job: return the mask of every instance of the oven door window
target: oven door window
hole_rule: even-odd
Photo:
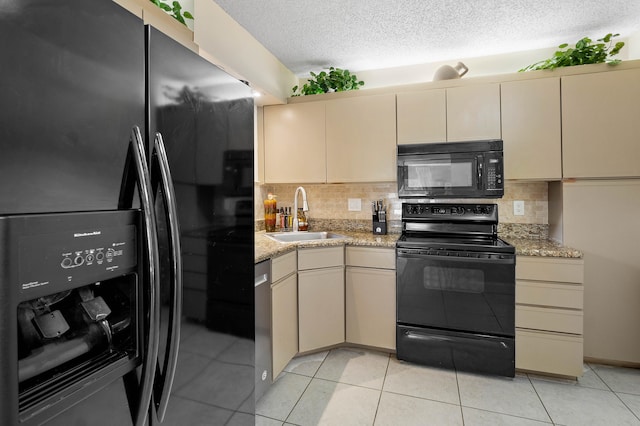
[[[397,261],[397,314],[399,323],[415,326],[435,327],[444,329],[506,335],[513,335],[515,324],[515,287],[514,283],[515,263],[511,261],[455,257],[422,255],[399,255]]]

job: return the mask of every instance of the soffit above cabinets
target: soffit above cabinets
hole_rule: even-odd
[[[640,31],[640,2],[624,0],[571,0],[560,2],[553,0],[495,0],[490,2],[426,0],[402,0],[394,2],[379,0],[325,0],[321,2],[308,0],[242,0],[213,0],[218,4],[297,76],[304,77],[310,72],[333,66],[359,71],[380,69],[470,58],[556,47],[562,43],[574,43],[586,35],[596,40],[608,33],[620,33],[622,37],[628,37]]]

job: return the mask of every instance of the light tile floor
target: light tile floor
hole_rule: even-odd
[[[591,364],[584,364],[584,375],[578,381],[518,373],[513,379],[458,372],[420,366],[398,361],[394,355],[357,348],[340,348],[293,359],[256,406],[256,425],[266,426],[299,425],[303,426],[316,425],[346,426],[351,425],[399,426],[412,425],[539,425],[545,424],[568,425],[640,425],[640,370]]]

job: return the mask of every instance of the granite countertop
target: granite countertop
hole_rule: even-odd
[[[553,240],[547,239],[537,239],[517,238],[503,237],[503,239],[516,247],[516,254],[523,256],[555,257],[566,258],[582,258],[583,256],[582,252],[573,248],[565,246]]]
[[[348,237],[344,239],[333,239],[284,243],[278,242],[266,237],[264,230],[255,233],[255,263],[289,252],[297,248],[339,246],[344,245],[395,248],[395,243],[401,234],[374,235],[370,232],[343,231],[337,229],[336,232]],[[513,238],[500,236],[506,241],[515,246],[517,255],[528,256],[556,257],[567,258],[582,258],[582,253],[578,250],[564,246],[552,240],[546,239]]]
[[[348,238],[340,239],[330,239],[310,241],[305,241],[285,243],[278,242],[271,239],[266,236],[264,231],[255,232],[255,263],[292,251],[297,248],[320,247],[340,246],[345,245],[395,248],[395,244],[400,234],[374,235],[370,232],[362,232],[337,230],[335,232],[346,236]]]

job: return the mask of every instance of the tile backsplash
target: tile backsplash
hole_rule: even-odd
[[[388,220],[401,220],[401,202],[397,195],[397,187],[395,182],[377,183],[331,184],[303,184],[309,205],[309,218],[326,219],[371,220],[371,201],[383,199],[388,207]],[[515,182],[507,181],[505,185],[505,191],[503,199],[487,200],[466,199],[462,200],[441,200],[445,202],[460,202],[464,203],[481,202],[494,202],[498,204],[500,223],[535,224],[548,225],[548,182]],[[277,195],[277,207],[293,206],[293,198],[296,188],[301,185],[291,184],[271,184],[261,185],[255,184],[255,221],[264,220],[263,200],[267,198],[268,192]],[[361,211],[348,211],[348,199],[361,199]],[[524,215],[514,216],[513,201],[524,201]],[[302,203],[300,195],[299,206]],[[427,202],[429,200],[415,200]]]

